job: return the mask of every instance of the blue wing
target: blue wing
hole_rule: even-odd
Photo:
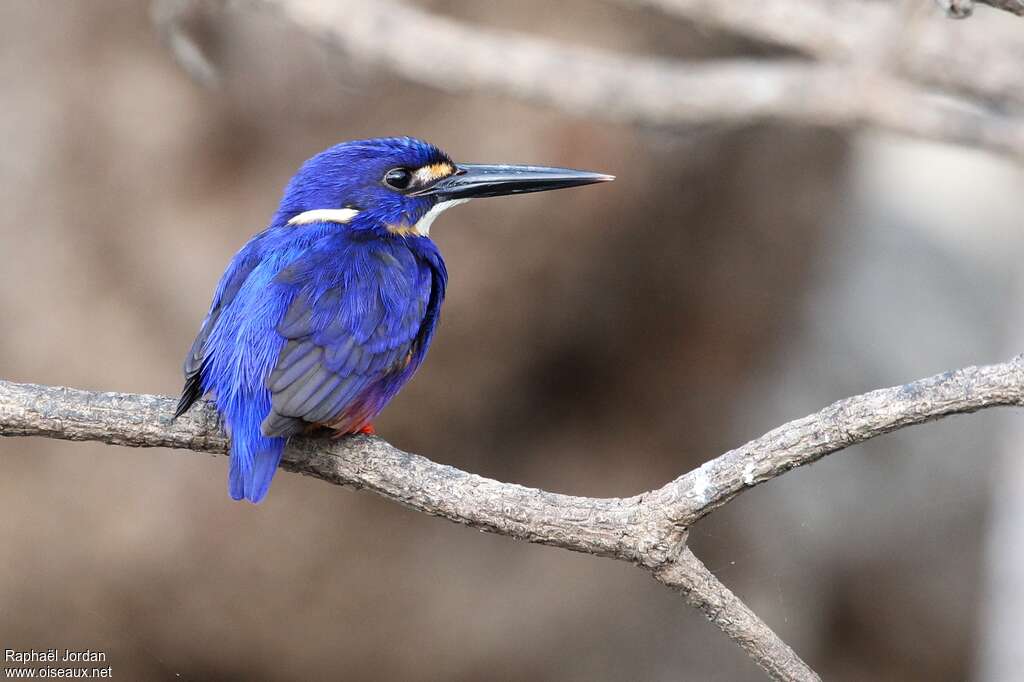
[[[440,302],[431,266],[416,256],[403,242],[347,242],[340,247],[332,242],[311,250],[285,267],[275,279],[277,285],[292,289],[293,299],[276,330],[286,341],[265,384],[271,395],[271,408],[260,429],[268,437],[287,436],[301,431],[307,423],[325,424],[346,433],[360,429],[376,415],[415,371],[426,349]]]
[[[220,281],[208,314],[185,362],[186,382],[178,413],[184,412],[203,393],[212,390],[232,440],[228,487],[232,498],[258,502],[265,496],[280,460],[286,437],[303,429],[308,422],[323,423],[343,431],[356,430],[375,416],[405,383],[423,358],[438,316],[446,280],[443,262],[432,243],[424,241],[414,253],[404,241],[357,240],[347,234],[271,229],[253,238],[234,258]]]
[[[209,311],[192,345],[184,363],[185,384],[174,417],[175,419],[185,413],[205,392],[204,377],[212,359],[208,342],[218,323],[222,314],[231,304],[254,268],[259,265],[262,241],[269,232],[263,232],[253,238],[238,252],[219,282]]]

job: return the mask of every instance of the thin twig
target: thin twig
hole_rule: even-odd
[[[190,15],[198,12],[200,8],[195,0],[155,0],[151,6],[150,14],[151,20],[159,35],[178,64],[194,81],[207,88],[216,88],[220,83],[220,76],[216,68],[202,49],[189,33],[185,25]]]

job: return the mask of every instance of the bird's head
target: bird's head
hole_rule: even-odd
[[[351,228],[407,237],[428,237],[432,221],[445,209],[473,198],[551,190],[613,180],[612,176],[576,170],[533,166],[457,164],[435,146],[414,138],[400,137],[353,141],[336,145],[306,161],[288,185],[272,225],[279,226],[318,223],[341,223]]]

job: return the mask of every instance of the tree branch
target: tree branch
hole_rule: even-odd
[[[415,510],[483,530],[538,543],[556,545],[567,549],[643,563],[654,563],[643,555],[655,541],[646,528],[638,498],[602,499],[562,495],[479,477],[405,452],[376,437],[358,436],[342,439],[320,438],[292,439],[281,467],[336,484],[365,488]],[[180,418],[172,422],[175,400],[162,396],[96,392],[0,381],[0,436],[40,436],[70,440],[89,440],[134,447],[170,447],[224,455],[229,448],[212,404],[202,401]],[[654,550],[666,557],[670,548],[665,546]]]
[[[467,24],[392,0],[322,3],[309,0],[247,0],[275,10],[302,30],[355,60],[381,67],[409,80],[452,92],[484,91],[543,104],[572,114],[620,122],[658,126],[747,124],[772,122],[850,130],[873,128],[929,140],[973,146],[1024,158],[1024,121],[1009,105],[1024,105],[1024,75],[1015,65],[1024,60],[1024,37],[955,33],[948,23],[917,23],[903,32],[898,11],[882,5],[844,0],[826,4],[813,0],[771,0],[717,4],[687,0],[618,0],[631,6],[644,5],[709,26],[795,49],[819,61],[795,59],[721,59],[691,62],[631,56]],[[178,61],[199,83],[216,84],[218,73],[184,27],[201,6],[190,0],[157,0],[153,10],[154,23]],[[898,45],[886,50],[886,39],[897,34]],[[944,89],[934,93],[925,85]],[[1001,0],[1004,5],[1022,0]]]
[[[955,22],[933,20],[930,16],[914,15],[908,25],[905,5],[849,0],[766,0],[711,3],[701,0],[615,0],[620,4],[631,7],[646,7],[706,28],[739,35],[765,43],[787,48],[824,63],[852,66],[876,59],[881,42],[898,40],[897,49],[889,50],[882,63],[870,65],[892,75],[992,102],[1024,104],[1024,73],[1018,66],[1024,59],[1024,35],[1017,25],[1007,24],[1006,31],[968,30]],[[1003,0],[1006,4],[1022,6],[1020,0]],[[923,0],[918,8],[923,12],[929,8]]]
[[[379,438],[359,436],[336,440],[321,438],[293,439],[281,467],[337,484],[366,488],[409,508],[483,530],[532,542],[629,561],[648,569],[659,581],[679,591],[777,680],[817,680],[812,670],[685,548],[687,527],[747,489],[828,455],[882,434],[949,415],[972,412],[989,407],[1024,404],[1024,356],[1009,362],[955,371],[842,400],[814,414],[786,424],[681,476],[658,490],[626,498],[592,498],[558,494],[484,478],[397,449]],[[172,447],[224,455],[228,447],[213,406],[204,402],[173,423],[174,399],[160,396],[96,392],[0,381],[0,436],[39,436],[72,440],[90,440],[135,447]]]
[[[177,63],[193,80],[207,88],[217,88],[220,83],[220,77],[216,68],[202,49],[190,35],[186,29],[187,19],[201,11],[195,0],[154,0],[150,9],[150,19],[168,50]]]
[[[688,547],[684,547],[679,557],[655,571],[655,578],[663,584],[681,593],[688,604],[700,611],[735,642],[774,679],[813,681],[820,681],[820,677],[737,597],[713,575]]]
[[[522,34],[461,23],[396,1],[321,3],[308,0],[252,0],[273,9],[312,36],[358,60],[382,67],[410,80],[447,91],[485,91],[528,100],[579,115],[614,121],[660,126],[700,124],[746,124],[769,121],[824,127],[855,129],[870,127],[928,139],[975,146],[1024,157],[1024,120],[993,113],[975,103],[937,96],[912,84],[873,70],[842,64],[820,64],[799,60],[719,60],[691,62],[629,56],[590,48],[567,45]]]
[[[964,414],[995,406],[1024,406],[1024,358],[1023,354],[1008,362],[947,372],[900,386],[882,389],[841,400],[812,415],[787,423],[740,447],[721,455],[648,495],[644,503],[660,508],[671,522],[687,527],[747,489],[828,455],[890,432],[956,414]]]
[[[619,4],[629,7],[644,7],[708,28],[745,36],[764,43],[785,47],[822,60],[850,60],[865,46],[865,42],[874,40],[881,28],[891,20],[892,8],[883,5],[852,0],[824,2],[820,0],[765,0],[712,3],[705,0],[616,0]]]
[[[248,0],[273,9],[307,33],[349,56],[425,85],[453,92],[483,91],[532,101],[578,115],[644,125],[743,124],[767,121],[841,129],[875,128],[932,140],[971,145],[1024,157],[1024,121],[1014,109],[1024,103],[1024,41],[1014,35],[964,34],[947,22],[913,22],[891,6],[850,0],[761,0],[757,2],[708,3],[691,0],[617,0],[629,6],[649,6],[692,22],[793,49],[801,59],[682,61],[631,56],[470,25],[396,1],[325,3],[308,0]],[[654,490],[627,498],[591,498],[557,494],[480,477],[402,451],[375,437],[296,439],[287,449],[282,467],[336,484],[366,488],[412,509],[483,530],[529,541],[632,562],[681,593],[776,680],[818,680],[817,675],[691,553],[684,543],[689,526],[752,486],[881,434],[934,419],[995,406],[1024,404],[1024,362],[1018,357],[1009,363],[969,368],[839,401],[815,414],[784,425]],[[223,454],[228,448],[212,406],[203,403],[172,424],[172,399],[0,382],[0,436],[32,435],[143,447],[173,447]],[[197,80],[214,83],[217,72],[184,27],[191,15],[203,7],[192,0],[159,0],[153,11],[154,22],[177,59]],[[976,0],[1018,14],[1024,13],[1023,0]],[[966,16],[972,0],[938,0],[950,12]]]

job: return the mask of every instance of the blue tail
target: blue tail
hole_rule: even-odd
[[[258,503],[266,496],[283,454],[286,438],[270,438],[263,435],[260,429],[261,418],[255,406],[249,405],[233,419],[228,415],[228,422],[231,434],[231,441],[228,484],[230,496],[236,500],[245,499],[253,503]]]
[[[265,447],[246,456],[240,455],[237,441],[233,441],[229,464],[229,493],[234,500],[245,499],[253,503],[258,503],[266,496],[281,459],[285,443],[285,438],[260,438],[267,443]]]

